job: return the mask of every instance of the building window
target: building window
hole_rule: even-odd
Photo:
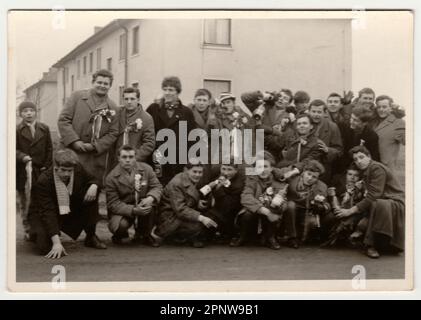
[[[65,83],[68,83],[69,81],[69,69],[70,68],[66,67],[64,69]]]
[[[127,46],[127,36],[125,32],[124,34],[120,35],[120,48],[119,52],[120,52],[119,58],[120,60],[124,60],[126,58]]]
[[[218,98],[221,93],[224,92],[230,92],[231,90],[231,81],[225,80],[217,80],[205,79],[204,82],[204,88],[208,89],[211,92],[213,97]]]
[[[80,66],[81,68],[80,64],[80,60],[77,60],[77,79],[80,79],[81,70]]]
[[[87,69],[87,58],[85,55],[83,58],[83,75],[86,75]]]
[[[107,61],[107,69],[108,71],[112,71],[112,58],[108,58]]]
[[[93,71],[93,52],[90,52],[89,57],[89,72],[92,73]]]
[[[101,48],[97,48],[97,64],[96,68],[97,70],[101,69],[101,57],[102,51],[101,53]]]
[[[204,45],[220,45],[227,46],[231,45],[231,19],[204,19]]]
[[[123,103],[124,105],[123,92],[125,88],[124,86],[119,86],[119,103],[122,107]]]
[[[75,91],[74,90],[74,75],[72,75],[71,78],[71,92]]]
[[[132,39],[132,53],[133,55],[139,53],[139,26],[137,26],[133,28]]]

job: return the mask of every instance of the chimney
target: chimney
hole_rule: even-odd
[[[95,34],[101,30],[103,28],[99,26],[94,26],[94,34]]]

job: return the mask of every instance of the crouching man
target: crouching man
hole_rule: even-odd
[[[232,240],[230,245],[236,247],[242,245],[253,236],[262,232],[262,239],[268,247],[276,250],[281,248],[275,236],[284,208],[285,202],[286,184],[275,179],[272,173],[275,160],[269,152],[264,152],[264,159],[256,161],[256,168],[260,174],[247,177],[244,189],[241,195],[241,203],[244,209],[237,215],[237,223],[240,229],[240,237]]]
[[[141,162],[136,162],[136,150],[129,145],[125,145],[120,148],[118,155],[119,164],[110,172],[106,179],[106,186],[107,204],[109,219],[109,229],[113,235],[112,239],[114,244],[127,244],[131,242],[128,231],[131,226],[135,225],[135,241],[148,241],[148,238],[154,224],[156,207],[160,200],[162,193],[162,187],[152,168],[148,164]]]
[[[210,200],[201,199],[200,193],[197,187],[203,175],[204,166],[199,161],[193,161],[185,165],[184,171],[176,175],[165,187],[160,205],[157,226],[151,231],[151,237],[154,241],[154,246],[158,246],[167,238],[176,238],[188,241],[195,247],[205,247],[205,239],[208,234],[207,228],[217,228],[217,223],[204,215],[207,211],[210,204]]]
[[[216,230],[220,235],[220,240],[231,240],[234,235],[235,230],[234,225],[234,221],[237,214],[241,209],[241,195],[244,188],[245,180],[245,174],[244,169],[241,165],[233,163],[235,158],[231,157],[230,162],[226,164],[216,165],[212,168],[210,180],[208,183],[208,190],[212,188],[211,194],[214,200],[214,206],[205,214],[219,225]],[[206,191],[206,186],[201,189]]]
[[[59,258],[67,254],[60,239],[61,230],[76,241],[83,229],[86,233],[85,246],[100,249],[106,249],[106,245],[99,240],[95,233],[96,224],[99,220],[97,196],[99,183],[96,178],[87,173],[79,163],[77,155],[71,149],[64,149],[56,152],[53,166],[41,174],[33,189],[30,213],[30,218],[31,227],[34,231],[36,244],[41,254],[48,258]]]
[[[287,223],[285,232],[288,240],[287,245],[294,248],[298,248],[299,244],[298,239],[304,242],[314,236],[320,236],[320,222],[325,215],[329,212],[330,206],[327,201],[327,187],[323,182],[319,180],[320,176],[324,173],[324,168],[322,164],[315,160],[307,160],[303,162],[301,174],[290,179],[289,183],[287,196],[288,200],[287,209],[287,215],[292,218],[287,220],[292,224]]]

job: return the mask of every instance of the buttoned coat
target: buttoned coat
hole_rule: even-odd
[[[155,148],[155,132],[154,123],[151,115],[144,111],[140,104],[135,113],[128,115],[126,107],[120,108],[118,114],[119,128],[119,132],[115,147],[115,155],[117,161],[119,148],[123,145],[124,135],[124,131],[129,123],[134,123],[138,119],[142,120],[142,125],[140,129],[135,129],[129,132],[128,133],[128,141],[125,143],[136,149],[136,160],[140,162],[144,162],[148,160]]]
[[[106,178],[106,183],[105,188],[106,192],[108,215],[111,216],[116,215],[128,217],[133,217],[132,212],[135,205],[135,188],[134,179],[131,179],[127,172],[118,164],[108,175]],[[134,170],[134,174],[140,174],[144,192],[141,195],[142,198],[149,196],[153,197],[155,200],[155,204],[159,204],[162,194],[162,186],[156,176],[152,168],[147,163],[136,162]]]
[[[17,190],[22,191],[24,190],[26,179],[25,163],[23,161],[24,156],[29,156],[32,158],[33,182],[35,183],[41,168],[49,168],[52,164],[52,142],[49,127],[45,124],[38,122],[35,123],[35,134],[33,138],[29,127],[25,124],[23,122],[19,124],[16,129],[16,186]]]
[[[60,134],[62,143],[66,147],[71,147],[72,143],[79,140],[85,143],[91,143],[92,135],[92,122],[95,111],[107,107],[117,113],[117,107],[111,99],[107,98],[104,104],[97,106],[95,104],[92,90],[75,91],[67,100],[58,118],[58,127]],[[110,169],[109,152],[117,138],[118,132],[118,121],[117,114],[111,117],[110,122],[103,118],[99,139],[94,143],[95,151],[87,153],[78,152],[79,160],[85,170],[96,177],[102,184],[107,173]]]
[[[176,230],[182,222],[198,222],[198,218],[201,213],[198,209],[198,205],[200,198],[199,190],[197,188],[189,178],[187,172],[183,172],[178,174],[168,183],[164,189],[162,198],[159,207],[158,224],[158,228],[161,234],[167,234],[171,230]]]
[[[391,169],[396,172],[397,160],[398,154],[399,156],[400,144],[405,145],[405,120],[396,118],[392,113],[388,117],[381,122],[377,123],[373,128],[377,134],[379,138],[379,143],[380,161]]]

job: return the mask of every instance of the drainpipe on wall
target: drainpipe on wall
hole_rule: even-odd
[[[63,89],[63,94],[62,105],[64,105],[66,97],[66,80],[65,67],[62,67],[63,72],[62,73]]]
[[[120,28],[121,28],[124,30],[126,37],[126,42],[125,46],[126,48],[124,66],[124,86],[127,87],[128,87],[128,53],[129,49],[128,46],[129,36],[129,32],[126,26],[122,25],[118,19],[116,22]]]

